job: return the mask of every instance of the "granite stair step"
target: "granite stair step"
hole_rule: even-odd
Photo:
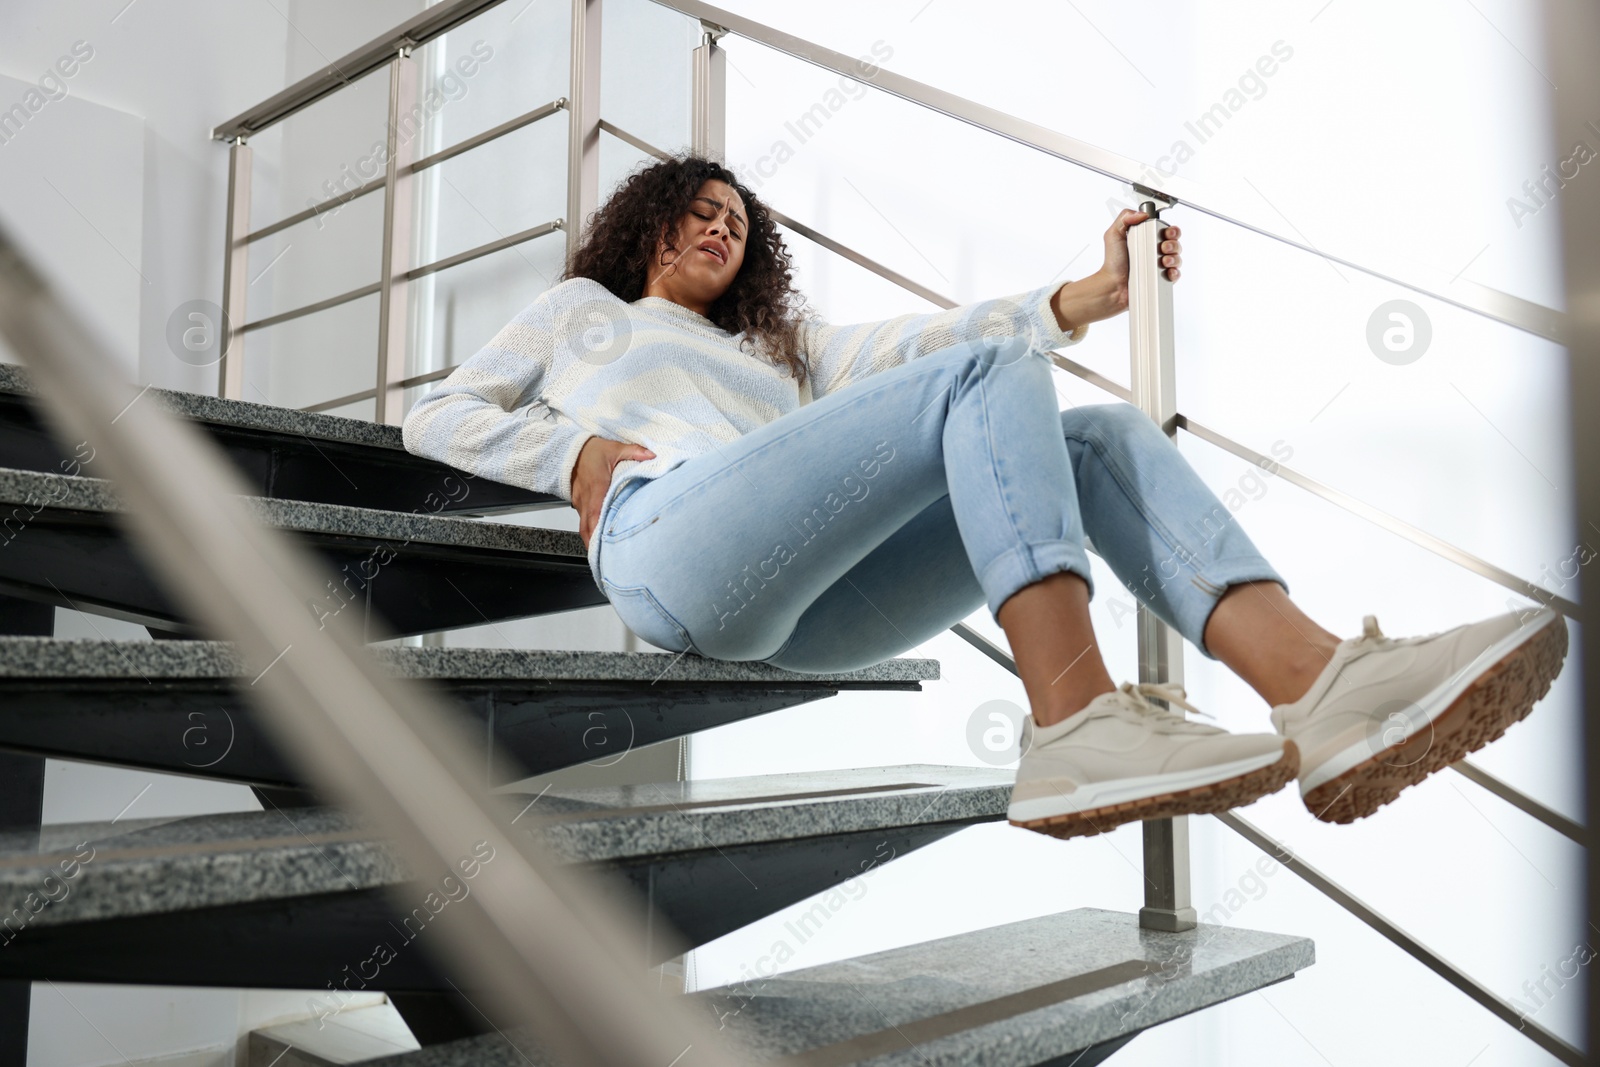
[[[395,675],[420,681],[457,708],[503,777],[495,785],[588,762],[616,762],[632,749],[850,691],[916,692],[940,675],[938,660],[897,658],[855,671],[807,675],[756,662],[729,662],[687,654],[375,646],[372,653]],[[246,665],[229,643],[209,641],[109,641],[0,636],[0,748],[37,755],[181,773],[273,789],[300,787],[302,778],[270,741],[244,691],[266,664]]]
[[[151,388],[138,401],[153,402],[198,424],[230,457],[257,495],[268,498],[336,504],[409,513],[415,509],[482,514],[511,510],[569,506],[561,498],[478,478],[405,451],[400,427],[237,400]],[[34,388],[22,367],[0,364],[0,466],[43,473],[94,473],[92,445],[65,450],[53,440],[37,416]]]
[[[742,1062],[814,1067],[870,1064],[879,1067],[982,1064],[986,1067],[1089,1067],[1100,1063],[1146,1029],[1285,980],[1314,962],[1314,944],[1307,938],[1206,924],[1181,934],[1140,929],[1136,915],[1092,908],[1080,908],[767,977],[686,994],[713,1028],[723,1028]],[[414,1052],[365,1061],[364,1067],[554,1067],[558,1064],[532,1036],[515,1029],[428,1046]]]
[[[265,524],[290,531],[322,558],[334,575],[320,604],[307,607],[321,618],[354,611],[366,623],[373,638],[403,636],[596,606],[607,603],[590,570],[582,540],[574,533],[446,516],[420,507],[418,514],[319,503],[245,498],[249,509]],[[89,477],[0,469],[0,594],[117,617],[176,634],[190,634],[193,629],[154,580],[125,535],[117,513],[123,509],[110,482]]]
[[[470,878],[434,873],[413,880],[354,818],[332,809],[309,808],[122,823],[45,826],[37,837],[0,834],[0,979],[139,984],[451,992],[450,980],[470,995],[473,977],[443,973],[426,952],[427,925],[471,891]],[[612,872],[618,899],[636,910],[649,902],[657,919],[640,943],[640,967],[659,963],[975,824],[1004,819],[1013,776],[1003,769],[914,765],[609,787],[557,788],[505,794],[501,818],[541,842],[562,862]],[[809,928],[829,918],[808,912],[800,921]]]

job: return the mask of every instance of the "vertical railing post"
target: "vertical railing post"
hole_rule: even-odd
[[[1171,437],[1175,435],[1176,404],[1172,286],[1159,267],[1160,233],[1168,224],[1155,214],[1167,204],[1148,199],[1139,206],[1152,217],[1128,230],[1130,268],[1129,325],[1133,401]],[[1173,932],[1195,928],[1198,919],[1190,897],[1189,827],[1187,817],[1144,821],[1145,906],[1140,910],[1140,926]],[[1137,614],[1138,653],[1140,682],[1183,682],[1182,636],[1140,602]]]
[[[223,353],[219,367],[218,393],[222,398],[243,399],[244,326],[248,283],[248,235],[250,231],[252,151],[240,136],[230,146],[225,228],[226,234],[222,306],[224,322],[217,327],[225,332],[221,340]]]
[[[410,331],[408,274],[411,260],[413,176],[409,165],[414,161],[417,130],[406,125],[423,121],[413,109],[417,98],[417,67],[410,57],[412,47],[405,46],[390,63],[389,115],[386,136],[387,152],[380,287],[374,422],[396,424],[403,420],[403,389],[397,384],[407,376],[406,350]]]
[[[601,35],[602,0],[572,0],[569,111],[569,159],[567,212],[563,224],[567,235],[566,258],[569,265],[582,237],[585,221],[599,206],[598,148],[599,144]]]
[[[702,20],[702,43],[693,50],[693,85],[691,127],[692,148],[695,153],[720,162],[725,162],[726,74],[726,55],[716,43],[728,30]]]
[[[716,41],[728,31],[724,28],[702,20],[701,44],[692,51],[691,149],[695,154],[725,164],[726,72],[726,55]],[[679,739],[677,778],[681,781],[688,781],[691,767],[692,738],[686,735]],[[688,955],[679,961],[686,964]]]

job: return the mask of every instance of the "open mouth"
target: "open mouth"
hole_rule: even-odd
[[[715,260],[720,264],[726,262],[721,255],[707,247],[702,246],[698,249],[703,252]]]

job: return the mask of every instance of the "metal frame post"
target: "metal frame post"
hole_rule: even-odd
[[[692,53],[692,85],[691,144],[695,153],[725,164],[726,92],[726,53],[716,42],[729,31],[724,28],[702,20],[702,42]]]
[[[403,46],[390,64],[390,84],[381,271],[379,293],[379,317],[374,422],[398,425],[403,417],[404,390],[398,383],[407,376],[407,345],[410,323],[409,282],[412,230],[412,195],[414,179],[411,169],[416,150],[416,131],[402,132],[402,122],[410,116],[417,97],[417,73],[410,46]]]
[[[230,145],[225,231],[225,247],[222,308],[224,317],[223,353],[219,366],[218,392],[222,398],[243,399],[243,366],[245,347],[244,328],[248,282],[248,235],[250,231],[252,151],[241,136]]]
[[[580,242],[587,219],[599,206],[598,158],[600,123],[601,0],[572,0],[569,111],[569,157],[567,214],[562,223],[567,233],[566,259],[569,266]]]
[[[1560,194],[1563,276],[1570,326],[1567,344],[1569,427],[1574,484],[1575,543],[1590,543],[1600,526],[1600,427],[1593,414],[1600,401],[1600,258],[1593,249],[1600,236],[1600,191],[1593,182],[1574,182]],[[1593,125],[1592,104],[1600,90],[1600,69],[1595,62],[1595,42],[1600,40],[1600,12],[1594,5],[1547,1],[1542,6],[1546,49],[1552,65],[1551,75],[1561,91],[1548,94],[1552,141],[1561,145],[1588,138]],[[1593,776],[1600,767],[1600,648],[1594,624],[1600,621],[1600,566],[1580,568],[1578,631],[1582,638],[1577,679],[1582,705],[1583,784],[1587,827],[1600,826],[1600,790]],[[1587,855],[1587,883],[1580,914],[1572,917],[1571,928],[1577,930],[1600,919],[1600,850],[1590,846]],[[1594,1050],[1600,1037],[1600,983],[1591,978],[1587,985],[1587,1049]]]
[[[1146,199],[1139,207],[1152,217],[1128,230],[1130,266],[1129,307],[1131,390],[1134,404],[1151,417],[1169,437],[1175,437],[1176,404],[1172,286],[1159,267],[1160,232],[1168,225],[1156,213],[1168,204]],[[1147,900],[1139,915],[1141,927],[1169,931],[1189,930],[1197,926],[1197,914],[1191,903],[1189,833],[1187,816],[1143,822],[1143,845]],[[1183,683],[1182,637],[1141,602],[1137,614],[1139,681]]]

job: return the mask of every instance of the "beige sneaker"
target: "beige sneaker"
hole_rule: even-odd
[[[1131,821],[1230,810],[1278,790],[1299,772],[1298,755],[1294,743],[1273,734],[1234,735],[1218,727],[1192,721],[1146,700],[1147,694],[1204,715],[1185,700],[1185,690],[1177,684],[1124,682],[1117,690],[1099,696],[1069,718],[1042,728],[1029,715],[1023,719],[1022,756],[1008,812],[1010,824],[1061,838],[1094,835]]]
[[[1397,639],[1383,636],[1373,615],[1364,616],[1363,635],[1342,641],[1326,667],[1302,699],[1272,708],[1273,727],[1297,745],[1301,754],[1300,790],[1306,807],[1323,822],[1347,823],[1366,816],[1395,799],[1402,790],[1497,739],[1512,724],[1526,717],[1560,672],[1567,647],[1566,619],[1549,608],[1507,613],[1440,633]]]

